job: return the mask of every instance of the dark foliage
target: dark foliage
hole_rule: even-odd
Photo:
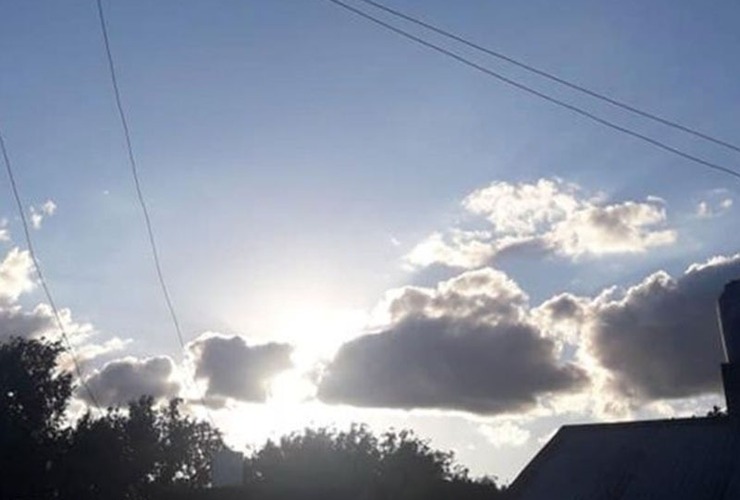
[[[172,400],[167,408],[156,408],[152,397],[144,397],[130,403],[125,413],[119,409],[110,409],[103,417],[93,418],[88,412],[71,432],[64,464],[64,491],[75,498],[133,498],[172,486],[203,487],[208,485],[210,477],[210,456],[222,447],[220,435],[208,425],[183,416],[179,410],[181,400]]]
[[[355,425],[347,431],[338,431],[331,429],[309,429],[283,437],[277,442],[269,442],[245,462],[245,479],[247,488],[255,498],[270,500],[307,499],[373,499],[436,500],[462,498],[497,498],[501,493],[492,480],[471,480],[466,470],[455,465],[452,453],[437,451],[409,431],[389,431],[377,438],[365,426]]]
[[[25,499],[58,498],[67,499],[128,499],[155,498],[165,489],[179,486],[197,488],[207,486],[210,480],[210,456],[223,446],[220,434],[207,423],[199,422],[182,414],[180,410],[181,400],[172,400],[167,407],[156,407],[152,397],[144,396],[130,403],[126,409],[111,408],[99,417],[88,412],[73,426],[65,425],[64,414],[73,391],[72,376],[57,369],[57,359],[63,350],[60,344],[28,339],[14,338],[0,346],[0,469],[2,476],[0,483],[0,498]]]
[[[62,351],[61,344],[34,340],[13,338],[0,347],[0,498],[16,499],[135,500],[144,499],[191,500],[314,500],[409,500],[494,499],[502,496],[494,481],[470,479],[466,470],[456,465],[452,453],[437,451],[409,431],[391,431],[376,437],[364,426],[356,425],[345,431],[330,429],[308,429],[268,443],[245,460],[244,486],[230,489],[209,489],[211,456],[223,447],[220,434],[207,423],[197,421],[181,413],[181,400],[171,400],[167,406],[156,406],[153,397],[144,396],[123,408],[110,408],[101,414],[86,413],[71,426],[65,421],[65,413],[74,389],[71,375],[57,368],[57,360]]]
[[[719,418],[726,417],[727,415],[727,410],[720,407],[716,405],[713,405],[712,409],[710,410],[706,413],[706,417],[711,418]]]
[[[14,338],[0,345],[0,470],[3,476],[0,482],[0,498],[47,498],[53,494],[51,487],[54,481],[54,469],[63,451],[61,423],[67,402],[72,393],[72,378],[70,374],[60,373],[56,368],[56,361],[63,348],[59,343],[49,343]]]

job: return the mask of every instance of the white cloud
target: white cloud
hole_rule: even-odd
[[[709,199],[698,202],[695,213],[696,217],[700,219],[705,219],[718,217],[723,215],[730,211],[734,203],[732,198],[725,196],[718,197],[714,196]],[[713,193],[716,195],[721,193]]]
[[[580,257],[586,255],[598,255],[640,253],[650,248],[669,245],[676,241],[676,231],[669,229],[658,229],[666,220],[665,208],[652,203],[640,203],[628,201],[611,205],[591,206],[586,205],[555,224],[542,238],[548,248],[557,254],[570,257]]]
[[[0,242],[9,242],[11,239],[9,230],[7,229],[8,221],[6,218],[1,218],[0,221]]]
[[[514,184],[503,182],[495,182],[484,188],[476,190],[463,200],[463,207],[472,213],[484,216],[493,226],[496,233],[522,236],[540,233],[557,222],[566,219],[584,204],[579,198],[580,188],[573,184],[566,184],[558,180],[541,179],[533,184],[524,183]]]
[[[503,423],[492,425],[483,425],[479,426],[479,431],[495,448],[510,447],[518,447],[523,445],[530,439],[531,433],[527,430],[510,421],[504,421]]]
[[[8,253],[0,264],[0,304],[5,303],[5,304],[14,303],[18,299],[20,295],[33,289],[34,283],[32,276],[34,271],[33,262],[28,251],[22,251],[17,248],[13,248]]]
[[[48,200],[41,205],[37,207],[32,205],[30,208],[30,217],[33,228],[37,230],[41,228],[42,223],[45,218],[52,216],[56,212],[57,206],[52,200]]]
[[[80,346],[76,351],[76,356],[79,361],[84,363],[110,354],[116,352],[123,350],[133,342],[132,339],[122,339],[118,337],[113,337],[101,343],[86,343]]]
[[[470,194],[463,200],[462,205],[472,216],[482,217],[490,228],[474,230],[453,228],[445,233],[434,233],[411,250],[405,257],[406,263],[416,267],[422,267],[437,263],[460,268],[473,268],[485,265],[503,252],[530,250],[552,254],[572,259],[588,256],[596,257],[613,254],[641,253],[651,248],[669,245],[676,241],[677,233],[668,227],[664,200],[650,196],[643,202],[632,201],[608,202],[602,194],[587,195],[579,186],[559,180],[541,179],[535,183],[519,183],[495,182]]]
[[[416,266],[424,267],[439,263],[458,268],[474,268],[483,266],[497,253],[498,249],[490,233],[457,230],[452,229],[447,236],[439,232],[433,233],[418,244],[405,257],[406,262]]]

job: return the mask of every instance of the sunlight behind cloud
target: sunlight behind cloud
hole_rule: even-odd
[[[268,395],[267,403],[279,406],[286,407],[297,405],[313,397],[316,391],[316,386],[303,374],[296,370],[289,370],[273,378],[270,384]]]
[[[510,421],[506,421],[498,425],[481,425],[479,428],[481,434],[497,448],[508,446],[514,447],[523,445],[529,440],[531,433],[527,430]]]
[[[368,313],[358,309],[341,309],[329,307],[325,305],[308,302],[304,305],[283,310],[280,318],[276,325],[274,338],[279,338],[293,345],[295,349],[293,359],[298,369],[311,369],[316,362],[331,358],[343,343],[362,334],[368,321]]]

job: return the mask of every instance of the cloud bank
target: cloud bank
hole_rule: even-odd
[[[436,288],[406,287],[390,292],[380,306],[388,326],[373,334],[362,336],[343,345],[320,381],[318,395],[323,401],[364,407],[453,409],[488,415],[528,411],[549,396],[582,397],[583,411],[618,413],[657,402],[674,401],[721,392],[719,367],[723,357],[716,313],[717,299],[727,281],[740,278],[740,254],[693,264],[675,278],[663,270],[651,274],[630,286],[608,288],[590,298],[563,292],[532,308],[526,294],[505,273],[489,268],[468,271],[438,284]]]
[[[642,253],[652,248],[673,244],[676,240],[676,231],[667,227],[667,218],[663,201],[653,197],[641,202],[632,201],[608,202],[603,195],[589,195],[579,186],[558,180],[541,179],[534,183],[519,183],[495,182],[470,194],[461,203],[468,216],[480,218],[485,227],[473,230],[460,227],[453,228],[445,233],[435,232],[411,250],[404,260],[414,268],[438,264],[467,269],[484,266],[503,253],[523,250],[573,259],[608,255]]]

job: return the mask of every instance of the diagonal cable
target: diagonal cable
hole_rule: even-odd
[[[507,62],[521,68],[562,85],[635,114],[689,134],[715,144],[732,150],[740,153],[740,147],[727,141],[722,140],[690,127],[641,109],[573,82],[504,54],[471,41],[461,36],[382,4],[373,0],[357,0],[422,27],[474,49]]]
[[[107,25],[102,5],[100,0],[96,0],[97,9],[103,38],[105,51],[118,114],[124,134],[129,163],[139,204],[143,214],[148,239],[159,285],[177,335],[181,348],[185,347],[182,331],[163,273],[161,262],[147,203],[144,196],[142,188],[136,160],[133,150],[130,131],[124,110],[114,62],[111,51]]]
[[[691,161],[704,167],[724,173],[740,179],[740,173],[726,166],[703,159],[645,135],[598,116],[581,108],[556,98],[500,74],[490,69],[447,49],[426,40],[375,17],[340,0],[325,0],[349,11],[405,38],[442,54],[511,86],[575,113],[602,125],[650,144],[658,148]]]
[[[179,320],[165,280],[154,231],[145,197],[142,188],[138,168],[132,144],[130,130],[123,105],[114,60],[111,49],[107,23],[101,0],[96,0],[97,12],[104,44],[105,52],[118,114],[124,134],[126,150],[139,204],[143,214],[147,235],[159,285],[167,307],[180,346],[184,351],[186,347]],[[216,427],[215,421],[203,398],[199,399],[206,411],[207,416],[212,426]],[[183,381],[188,380],[183,375]]]
[[[79,360],[76,355],[65,328],[63,320],[54,300],[36,254],[27,219],[15,177],[14,172],[3,136],[2,131],[0,131],[0,148],[17,209],[22,225],[27,248],[43,291],[48,303],[52,310],[54,319],[61,334],[65,347],[72,360],[76,374],[89,397],[96,407],[100,408],[98,401],[83,375]]]

